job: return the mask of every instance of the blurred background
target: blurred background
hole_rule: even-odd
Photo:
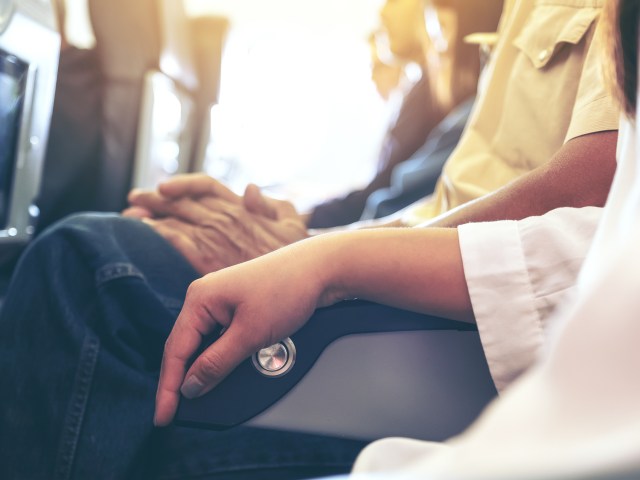
[[[389,112],[371,80],[371,71],[368,35],[378,24],[379,0],[277,0],[266,2],[259,0],[192,0],[185,3],[188,14],[192,16],[215,14],[228,17],[230,25],[223,58],[219,104],[213,110],[211,141],[207,152],[205,170],[241,190],[247,181],[274,186],[273,190],[297,200],[298,204],[312,204],[324,197],[334,195],[366,182],[373,175],[376,165],[370,160],[375,157],[387,125]]]
[[[201,29],[212,33],[212,21],[219,31],[222,54],[218,71],[210,74],[213,79],[219,74],[218,91],[207,98],[207,119],[199,112],[197,123],[210,122],[210,126],[202,125],[208,139],[193,139],[192,152],[204,170],[240,192],[249,181],[264,186],[270,194],[289,198],[302,210],[322,200],[366,183],[376,171],[375,159],[393,111],[392,105],[378,94],[371,78],[371,57],[368,37],[379,24],[380,0],[270,0],[186,0],[183,5],[190,22],[202,22]],[[145,135],[145,119],[141,120],[136,156],[153,158],[143,167],[137,162],[132,186],[152,187],[165,176],[180,171],[177,136],[170,133],[184,127],[178,119],[186,108],[182,87],[189,87],[189,80],[184,78],[185,56],[180,39],[175,39],[174,51],[180,65],[171,65],[172,58],[160,63],[161,70],[181,83],[177,88],[156,77],[154,84],[153,106],[145,106],[139,114],[150,122],[146,150],[141,151],[140,137]],[[75,46],[87,49],[96,45],[86,0],[63,0],[66,7],[65,31],[68,41]],[[165,30],[165,50],[170,39]],[[171,76],[172,70],[183,71]]]

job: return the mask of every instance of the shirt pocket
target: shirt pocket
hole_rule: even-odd
[[[549,65],[561,50],[569,45],[577,45],[585,35],[600,13],[601,8],[578,8],[563,5],[559,2],[554,4],[540,2],[534,9],[521,32],[514,41],[514,45],[528,58],[536,69],[542,69]]]

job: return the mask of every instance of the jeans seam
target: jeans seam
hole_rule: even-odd
[[[74,381],[72,398],[69,404],[64,424],[54,472],[54,479],[64,480],[70,478],[79,437],[88,401],[94,373],[100,347],[99,338],[88,332],[83,342],[79,364]]]
[[[117,263],[111,263],[104,266],[98,270],[95,275],[95,280],[98,287],[105,283],[124,277],[136,277],[144,279],[144,276],[137,267],[130,263],[121,262]]]
[[[146,278],[142,272],[133,264],[124,262],[116,262],[107,264],[98,269],[95,275],[95,279],[96,287],[99,288],[108,283],[124,278],[138,278],[146,283]],[[182,309],[183,303],[183,298],[177,298],[166,296],[156,291],[156,296],[167,309],[178,312]]]

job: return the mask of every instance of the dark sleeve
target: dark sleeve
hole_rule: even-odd
[[[308,224],[309,228],[324,228],[348,224],[358,220],[361,215],[368,197],[372,192],[389,186],[392,170],[399,163],[408,159],[423,145],[433,127],[438,124],[444,115],[435,105],[431,98],[430,89],[426,74],[420,79],[409,92],[404,100],[396,121],[394,125],[387,133],[378,157],[378,172],[368,185],[362,189],[353,191],[343,197],[330,200],[316,206],[312,212]]]

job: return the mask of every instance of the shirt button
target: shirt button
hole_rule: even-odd
[[[547,59],[550,53],[550,49],[545,49],[540,52],[538,56],[539,61],[541,61],[541,62]]]

